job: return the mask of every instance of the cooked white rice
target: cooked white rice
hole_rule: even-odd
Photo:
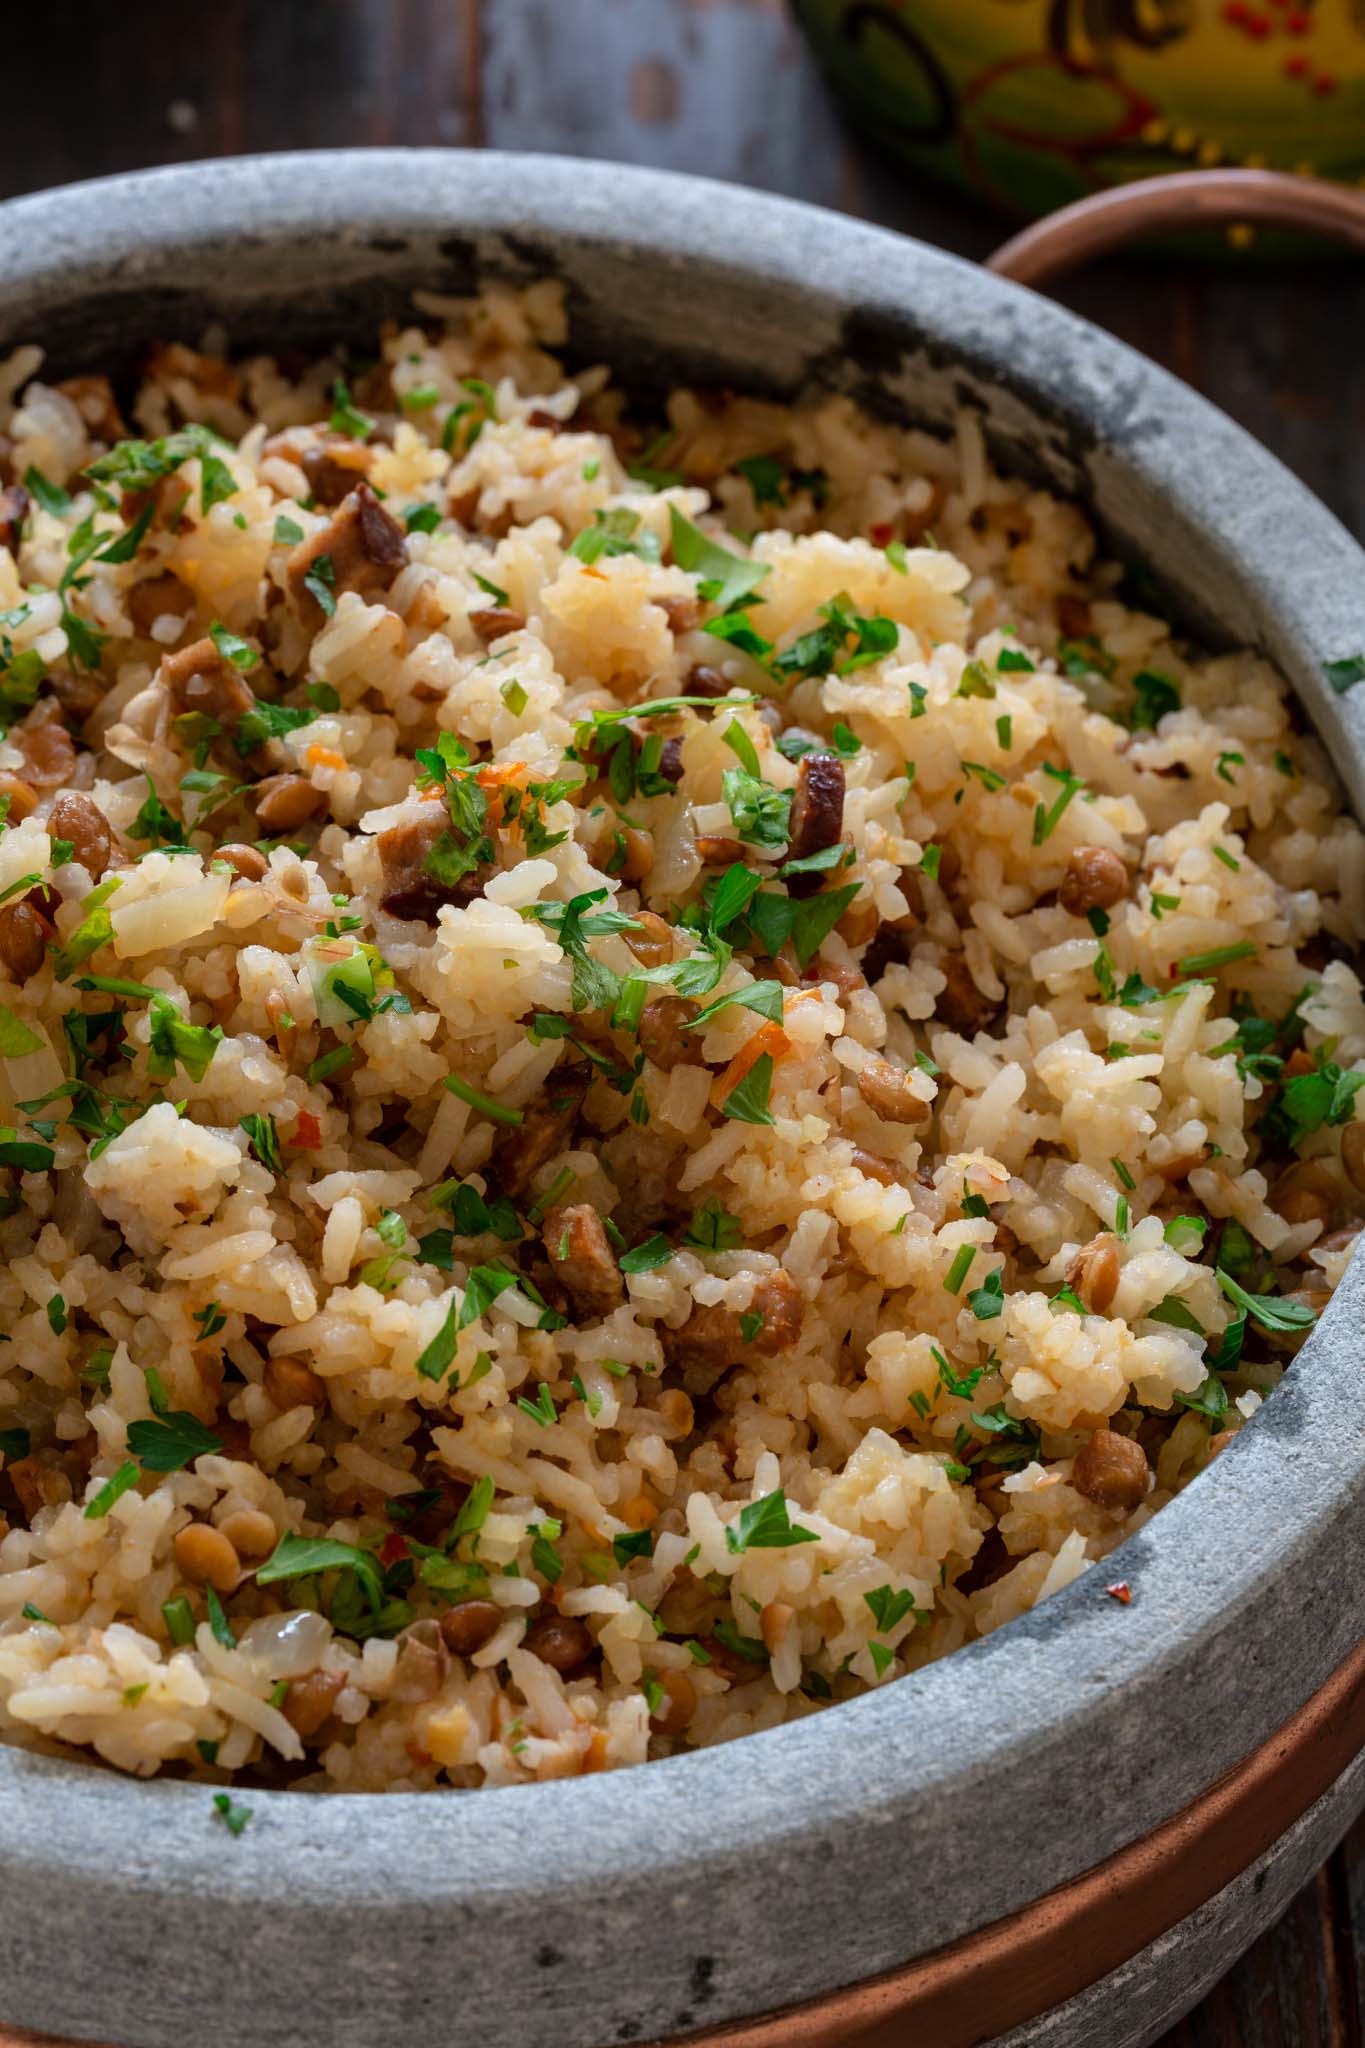
[[[1095,1565],[1094,1598],[1126,1596],[1102,1561],[1206,1466],[1270,1391],[1342,1271],[1363,1210],[1365,1009],[1351,951],[1365,913],[1363,840],[1276,675],[1253,654],[1202,656],[1125,598],[1078,510],[989,470],[970,416],[952,443],[870,422],[842,398],[778,408],[682,391],[642,427],[599,371],[565,381],[559,299],[550,288],[423,307],[368,369],[156,352],[125,429],[99,379],[46,386],[31,349],[6,374],[4,468],[32,497],[0,562],[9,817],[0,839],[0,1159],[0,1730],[10,1742],[91,1753],[125,1770],[358,1790],[470,1787],[591,1771],[734,1737],[886,1683],[1009,1621]],[[628,725],[625,710],[681,695],[704,701]],[[359,554],[349,486],[373,487]]]

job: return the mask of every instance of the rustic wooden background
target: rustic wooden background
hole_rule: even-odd
[[[781,0],[217,0],[208,8],[167,0],[133,0],[122,8],[24,9],[22,81],[10,95],[0,162],[0,196],[135,167],[248,151],[405,143],[553,151],[685,170],[779,191],[869,218],[979,259],[1003,237],[1002,225],[965,201],[933,190],[860,148],[834,109]],[[1365,536],[1365,270],[1338,264],[1197,268],[1132,262],[1108,264],[1069,281],[1057,294],[1212,396],[1295,469],[1355,531]],[[1284,1917],[1161,2048],[1361,2048],[1365,2030],[1365,1823],[1361,1823]]]

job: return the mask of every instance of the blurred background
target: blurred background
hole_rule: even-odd
[[[883,222],[978,259],[1026,212],[1058,204],[1110,179],[1181,167],[1270,164],[1360,182],[1365,176],[1365,0],[885,0],[336,0],[216,0],[211,8],[142,0],[135,7],[25,9],[23,85],[10,96],[0,190],[13,193],[117,170],[217,154],[387,143],[492,146],[660,165],[768,188]],[[1359,264],[1298,254],[1271,266],[1257,247],[1222,259],[1107,264],[1064,279],[1055,294],[1210,394],[1285,459],[1360,534],[1365,535],[1365,466],[1358,460],[1365,409],[1365,274]]]
[[[211,9],[143,0],[133,7],[29,9],[22,26],[22,83],[11,84],[0,183],[3,196],[131,168],[245,152],[384,144],[485,146],[649,164],[764,187],[864,217],[980,260],[1027,217],[1115,181],[1179,168],[1268,166],[1365,185],[1365,0],[709,0],[216,0]],[[1276,452],[1365,538],[1365,263],[1237,229],[1186,248],[1109,260],[1060,280],[1054,294],[1203,390]],[[1361,2048],[1365,2029],[1365,1823],[1269,1934],[1162,2048]]]

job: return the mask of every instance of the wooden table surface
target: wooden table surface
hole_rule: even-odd
[[[971,257],[983,257],[1008,231],[994,218],[861,149],[842,125],[781,0],[276,0],[216,0],[212,8],[137,0],[126,8],[25,10],[22,83],[10,96],[0,166],[0,196],[135,167],[248,151],[404,143],[551,151],[687,170],[794,195],[902,229]],[[1310,263],[1275,269],[1111,263],[1073,279],[1057,294],[1215,399],[1295,469],[1355,531],[1365,537],[1365,267]],[[1365,2034],[1365,1822],[1361,1823],[1285,1916],[1160,2048],[1361,2048]]]

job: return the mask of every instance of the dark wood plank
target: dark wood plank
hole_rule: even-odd
[[[1342,1927],[1341,1947],[1350,1991],[1354,2000],[1356,2032],[1349,2048],[1358,2048],[1365,2039],[1365,1816],[1361,1817],[1338,1852],[1340,1879],[1338,1919]]]
[[[496,146],[653,164],[755,185],[841,209],[979,260],[1008,230],[981,208],[864,149],[832,103],[782,0],[311,0],[218,0],[214,8],[187,8],[181,0],[141,0],[135,9],[81,10],[82,63],[70,64],[70,10],[30,8],[24,22],[25,85],[8,110],[0,196],[124,169],[244,151],[391,143]],[[1365,534],[1365,372],[1356,341],[1365,317],[1365,283],[1357,267],[1300,265],[1285,269],[1121,261],[1064,281],[1056,295],[1207,393],[1277,452],[1359,532]],[[1281,1920],[1162,2048],[1361,2048],[1365,2019],[1365,1821]]]
[[[843,197],[843,147],[826,94],[784,7],[767,0],[701,5],[640,5],[637,0],[496,0],[484,10],[486,141],[501,148],[562,152],[692,171],[839,205]]]
[[[1354,1973],[1348,1948],[1344,1970],[1333,1869],[1329,1865],[1300,1893],[1279,1923],[1250,1950],[1194,2012],[1162,2038],[1159,2048],[1359,2048],[1359,2020]]]
[[[315,0],[307,6],[280,5],[277,0],[217,0],[212,8],[188,8],[174,0],[140,0],[136,10],[82,10],[82,62],[70,64],[71,22],[67,10],[34,8],[25,21],[25,55],[33,89],[14,97],[0,169],[0,196],[128,169],[221,154],[386,143],[461,145],[479,142],[477,0]]]
[[[849,211],[979,258],[1009,231],[982,209],[855,145],[783,8],[772,0],[679,0],[641,6],[638,0],[498,0],[486,12],[484,68],[487,140],[495,145],[659,165],[757,185]],[[1356,265],[1304,264],[1272,269],[1238,260],[1204,266],[1128,260],[1062,282],[1055,295],[1192,382],[1273,449],[1357,531],[1365,534],[1365,469],[1354,459],[1365,409],[1365,373],[1355,341],[1365,315],[1365,284]]]

